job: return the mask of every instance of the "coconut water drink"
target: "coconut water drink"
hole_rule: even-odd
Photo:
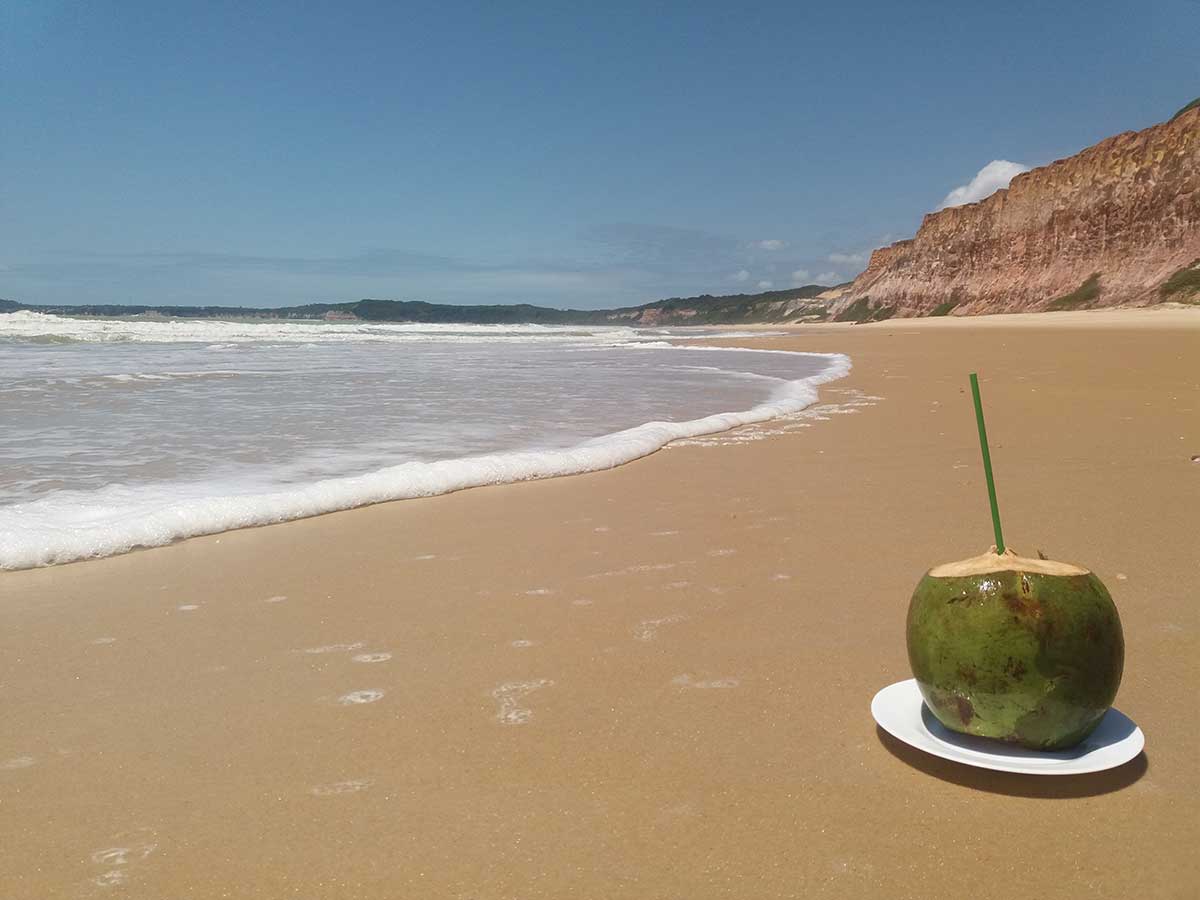
[[[1036,750],[1058,750],[1076,745],[1095,729],[1116,696],[1124,666],[1124,639],[1118,612],[1104,584],[1086,568],[1051,560],[1023,558],[1008,550],[998,554],[994,548],[983,555],[933,568],[919,582],[909,605],[906,634],[909,661],[927,707],[946,728],[962,733],[1008,741]]]
[[[1095,729],[1115,699],[1124,668],[1124,639],[1118,612],[1104,584],[1089,570],[1069,563],[1020,557],[1004,545],[977,376],[972,372],[970,379],[996,545],[980,556],[934,567],[921,579],[911,599],[906,623],[906,640],[910,664],[926,706],[945,727],[961,733],[1011,742],[1036,750],[1061,750],[1079,743]]]

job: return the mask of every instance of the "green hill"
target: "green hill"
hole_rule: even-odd
[[[1197,98],[1182,108],[1172,117],[1170,121],[1173,121],[1190,110],[1195,108],[1200,107],[1200,98]]]
[[[0,311],[10,312],[20,309],[60,315],[114,317],[147,316],[171,318],[292,319],[351,318],[370,321],[459,324],[517,324],[600,325],[604,324],[693,325],[731,324],[790,320],[803,316],[823,319],[826,305],[816,297],[830,288],[820,285],[808,285],[792,289],[751,294],[673,298],[632,307],[595,310],[576,310],[528,305],[459,305],[375,299],[330,303],[314,303],[282,308],[103,304],[75,305],[33,305],[0,300]]]

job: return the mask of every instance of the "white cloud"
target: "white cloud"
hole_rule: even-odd
[[[769,280],[762,280],[757,283],[757,288],[764,291],[773,288],[773,282]]]
[[[993,160],[983,167],[968,184],[956,188],[949,193],[937,208],[942,209],[976,202],[989,196],[999,189],[1007,187],[1014,176],[1030,170],[1028,166],[1004,160]]]
[[[835,264],[848,265],[859,265],[867,263],[868,254],[866,251],[846,254],[840,253],[832,253],[827,257],[828,261]]]
[[[730,276],[732,280],[738,282],[746,282],[750,277],[750,271],[743,269]]]
[[[763,250],[772,251],[779,250],[785,246],[785,242],[778,239],[770,239],[759,241],[756,245]]]
[[[791,280],[796,284],[803,284],[809,282],[810,278],[810,272],[806,269],[797,269],[791,273]]]
[[[844,280],[837,272],[831,271],[817,275],[814,281],[819,284],[830,285],[840,283]]]

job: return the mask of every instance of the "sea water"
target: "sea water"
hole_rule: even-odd
[[[614,327],[478,326],[305,321],[133,320],[67,318],[22,311],[0,315],[0,568],[24,568],[108,555],[202,534],[293,519],[388,500],[434,495],[467,487],[598,470],[645,456],[674,439],[710,433],[798,411],[816,400],[816,385],[845,375],[850,363],[844,356],[688,346],[688,340],[711,332]]]

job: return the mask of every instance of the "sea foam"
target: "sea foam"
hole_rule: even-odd
[[[514,342],[513,367],[519,370],[522,348],[546,341],[566,347],[553,353],[602,352],[610,355],[595,359],[604,377],[612,378],[613,360],[637,360],[625,351],[664,353],[692,378],[708,378],[702,370],[715,368],[712,378],[751,375],[741,390],[755,390],[762,400],[746,408],[677,421],[652,421],[556,447],[525,449],[369,466],[380,454],[356,457],[356,447],[326,449],[331,461],[358,460],[370,470],[333,477],[316,477],[301,468],[288,475],[295,483],[278,483],[242,470],[203,477],[159,479],[123,478],[94,487],[81,475],[79,487],[49,490],[0,506],[0,568],[17,569],[57,564],[167,544],[178,539],[302,518],[387,501],[431,496],[474,487],[610,469],[652,453],[674,440],[705,435],[794,413],[817,401],[817,386],[844,376],[850,370],[850,359],[840,354],[794,354],[663,344],[656,333],[638,343],[634,329],[553,330],[535,326],[434,327],[291,324],[104,322],[61,320],[48,324],[35,313],[0,314],[0,338],[60,334],[84,343],[119,342],[140,355],[162,350],[137,350],[128,344],[190,342],[190,355],[234,353],[209,347],[257,341],[292,344],[313,342]],[[706,365],[716,359],[742,360],[767,353],[822,362],[819,371],[789,381],[777,366],[768,376]],[[155,391],[196,391],[234,382],[190,377],[182,380],[137,380]],[[172,402],[201,403],[206,394],[164,395]],[[108,395],[92,394],[90,403],[109,403]],[[194,377],[204,369],[167,369]],[[557,386],[555,397],[570,397],[570,387]],[[216,359],[213,374],[232,371]],[[637,391],[639,382],[627,380],[621,389]],[[370,423],[370,407],[355,420]],[[453,361],[455,351],[434,349]],[[212,433],[220,421],[204,425]],[[690,405],[703,403],[703,392]],[[288,461],[271,460],[280,468]]]

